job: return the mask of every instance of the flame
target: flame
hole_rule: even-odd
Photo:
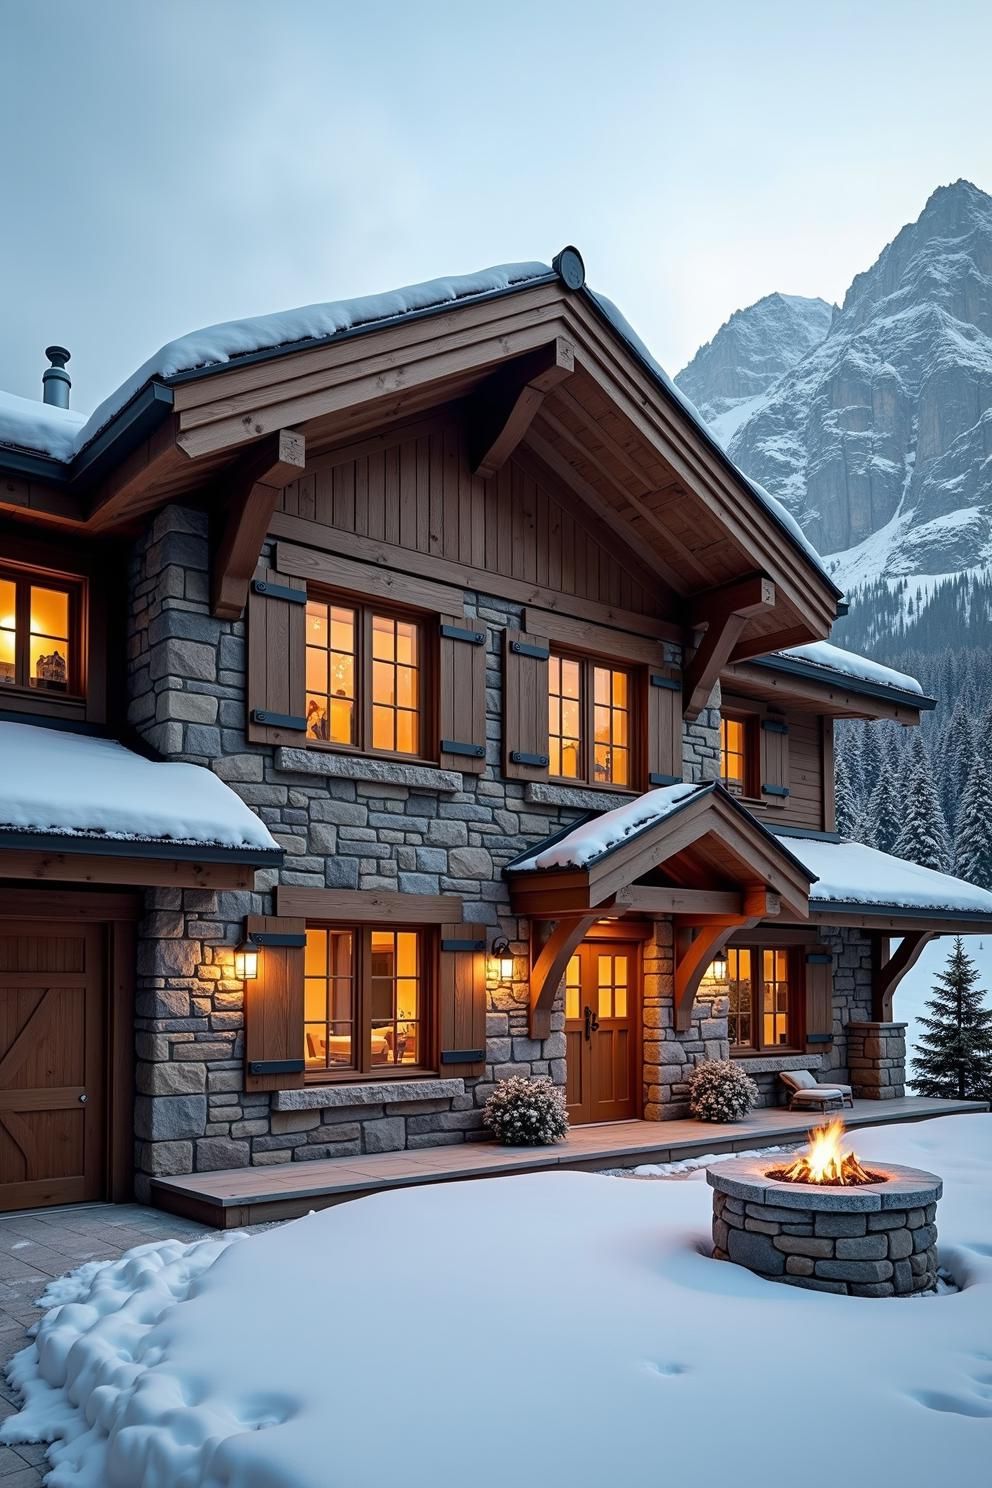
[[[842,1145],[845,1135],[843,1120],[835,1119],[825,1125],[811,1130],[807,1153],[800,1154],[788,1167],[771,1171],[768,1176],[779,1180],[812,1184],[854,1185],[884,1181],[884,1176],[865,1170],[852,1150],[844,1155]]]

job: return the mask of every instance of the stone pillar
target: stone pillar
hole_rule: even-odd
[[[848,1060],[854,1096],[859,1098],[883,1100],[904,1097],[905,1090],[906,1023],[870,1021],[853,1021],[847,1024]]]
[[[656,920],[653,938],[644,944],[643,959],[643,1114],[646,1120],[680,1119],[688,1116],[689,1078],[695,1065],[703,1060],[726,1060],[729,1056],[727,1037],[728,1000],[724,983],[703,981],[696,995],[689,1030],[680,1033],[674,1029],[674,934],[671,920]]]

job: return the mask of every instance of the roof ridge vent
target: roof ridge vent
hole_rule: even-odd
[[[43,374],[43,400],[46,404],[68,410],[71,385],[71,379],[64,366],[70,358],[70,352],[62,346],[52,345],[44,350],[51,364]]]

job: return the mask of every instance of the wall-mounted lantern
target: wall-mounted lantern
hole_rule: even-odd
[[[500,981],[508,981],[512,979],[514,968],[514,960],[513,953],[508,940],[505,936],[500,936],[494,940],[490,951],[490,955]]]
[[[726,950],[721,950],[716,953],[707,970],[707,979],[720,982],[727,982],[728,972],[728,959]]]
[[[246,936],[234,953],[234,969],[236,978],[245,981],[258,979],[258,947],[251,937]]]

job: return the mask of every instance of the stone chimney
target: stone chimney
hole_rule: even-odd
[[[56,345],[47,347],[45,353],[51,364],[43,374],[43,401],[47,404],[68,410],[71,379],[65,368],[65,364],[70,358],[69,350]]]

